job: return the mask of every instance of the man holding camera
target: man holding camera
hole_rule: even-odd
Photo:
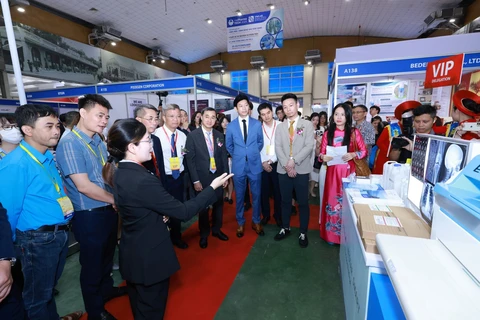
[[[401,163],[405,163],[408,158],[411,158],[413,149],[413,134],[436,134],[432,129],[436,115],[436,108],[430,105],[421,105],[410,111],[408,111],[402,114],[403,135],[397,138],[393,138],[389,155],[389,159]]]

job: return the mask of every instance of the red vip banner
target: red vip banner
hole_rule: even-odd
[[[427,65],[425,81],[424,86],[425,88],[444,87],[442,86],[458,85],[460,82],[463,68],[464,54],[461,54],[453,56],[430,62]]]

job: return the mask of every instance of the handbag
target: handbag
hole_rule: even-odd
[[[356,176],[360,176],[367,177],[371,174],[371,171],[365,159],[361,159],[353,158],[353,160],[355,164],[355,170]],[[353,131],[354,150],[356,154],[358,151],[358,146],[356,140],[356,133],[355,135],[356,130],[354,128]]]

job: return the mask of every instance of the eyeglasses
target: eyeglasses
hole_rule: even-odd
[[[143,119],[149,122],[159,122],[159,118],[140,118]]]
[[[138,142],[142,143],[140,142],[148,143],[152,144],[153,143],[153,139],[152,141],[151,137],[149,137],[148,140],[142,140]]]
[[[6,131],[8,131],[15,128],[17,128],[19,127],[15,124],[6,124],[8,125],[3,125],[5,126],[1,127],[0,128]]]

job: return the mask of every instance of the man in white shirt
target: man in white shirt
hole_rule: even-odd
[[[184,177],[183,176],[185,168],[184,163],[184,156],[186,152],[186,135],[178,129],[180,122],[180,109],[178,105],[174,104],[168,104],[163,110],[163,115],[164,125],[155,130],[154,134],[159,138],[161,142],[164,161],[164,166],[166,177],[166,182],[165,189],[176,199],[183,202]],[[181,221],[175,218],[170,218],[171,238],[173,244],[182,249],[188,248],[188,245],[181,238]]]
[[[278,179],[277,166],[278,161],[275,150],[275,132],[278,125],[282,122],[276,121],[273,117],[273,110],[271,104],[267,103],[261,103],[257,109],[263,123],[262,124],[264,143],[261,153],[262,168],[263,167],[261,184],[262,188],[261,202],[263,219],[262,217],[261,224],[266,225],[270,219],[270,200],[271,188],[273,188],[274,204],[274,216],[277,226],[282,227],[281,208],[281,199],[280,188]]]

